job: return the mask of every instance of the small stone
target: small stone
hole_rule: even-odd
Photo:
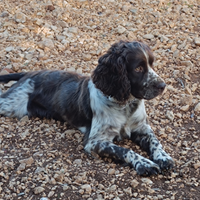
[[[21,171],[25,170],[26,166],[26,164],[24,163],[22,163],[18,166],[17,171]]]
[[[192,93],[189,87],[187,85],[185,88],[186,93],[190,95],[191,97],[192,95]]]
[[[62,174],[56,174],[54,175],[54,179],[58,182],[62,182],[64,178],[64,174],[60,173]]]
[[[66,190],[70,188],[69,187],[66,183],[64,186],[63,184],[63,190],[66,191]]]
[[[90,194],[92,190],[91,186],[88,184],[84,184],[86,185],[82,185],[81,188],[82,189],[86,190],[85,191],[85,193]]]
[[[183,43],[182,43],[176,48],[180,49],[183,49],[186,45],[187,40],[184,40]]]
[[[193,100],[193,96],[192,95],[182,94],[180,100],[180,104],[183,105],[189,105],[190,106],[192,104]]]
[[[18,161],[21,163],[24,163],[29,166],[34,162],[34,159],[31,157],[29,157],[29,158]]]
[[[118,32],[116,33],[123,34],[126,30],[126,28],[122,27],[124,26],[119,25],[116,30]]]
[[[51,11],[55,10],[55,7],[52,5],[48,5],[44,8],[46,8],[46,10]]]
[[[52,197],[53,196],[55,192],[54,191],[50,191],[48,195],[48,197]]]
[[[75,160],[74,160],[73,164],[81,165],[82,164],[82,160],[81,159],[77,159]]]
[[[58,21],[58,24],[63,28],[67,28],[68,26],[68,24],[64,21]]]
[[[194,168],[196,169],[200,168],[200,162],[198,162],[194,164]]]
[[[46,171],[45,170],[45,169],[41,167],[37,167],[35,171],[36,174],[42,172]]]
[[[112,185],[108,190],[111,192],[112,192],[116,191],[117,187],[116,185]]]
[[[53,49],[54,47],[54,42],[50,39],[44,39],[44,40],[38,43],[38,45],[41,49],[45,49],[43,48],[47,47],[50,49]]]
[[[98,187],[101,191],[102,190],[104,189],[104,185],[100,184],[99,183]]]
[[[154,38],[154,35],[152,34],[147,34],[142,37],[145,39],[149,39],[149,40]]]
[[[131,196],[132,196],[132,188],[130,187],[127,188],[122,190],[125,192],[125,193]]]
[[[198,113],[199,112],[200,114],[200,102],[195,106],[194,111]]]
[[[34,23],[37,24],[39,26],[43,24],[43,20],[39,19],[36,19],[38,20]]]
[[[152,185],[153,183],[150,179],[146,178],[142,178],[142,180],[141,178],[142,182],[147,184]]]
[[[76,27],[70,27],[69,29],[68,27],[68,32],[76,34],[78,33],[78,28]]]
[[[179,50],[175,50],[173,54],[174,59],[175,58],[179,57],[180,50],[179,52]]]
[[[181,61],[181,63],[183,66],[192,67],[193,67],[193,63],[190,61]]]
[[[130,183],[130,185],[134,188],[138,186],[139,182],[136,180],[132,180]]]
[[[84,190],[82,189],[81,188],[78,192],[81,194],[84,194]]]
[[[24,139],[28,136],[30,135],[29,130],[27,129],[22,133],[20,135],[22,139]]]
[[[92,56],[89,54],[83,54],[83,59],[86,61],[90,61]]]
[[[109,169],[108,172],[109,175],[111,175],[115,174],[115,169]]]
[[[39,186],[37,187],[35,187],[34,190],[34,194],[38,194],[43,192],[45,189],[43,187]]]
[[[4,83],[4,87],[8,87],[9,89],[14,83],[15,85],[16,81],[11,81],[9,82],[5,84]]]
[[[16,13],[15,17],[15,21],[19,23],[25,23],[26,21],[26,15],[24,13],[20,12],[18,13]]]
[[[177,49],[177,45],[175,44],[171,46],[171,51],[173,52]]]
[[[166,117],[171,121],[173,121],[174,120],[174,116],[173,112],[168,110],[166,114]]]
[[[179,109],[182,111],[186,111],[185,112],[189,110],[189,105],[185,105],[187,106],[183,106]]]
[[[0,75],[5,75],[10,73],[6,70],[4,68],[1,72],[0,70]]]
[[[9,16],[9,14],[7,11],[3,11],[0,16],[0,17],[4,17],[2,18],[7,17]]]
[[[20,119],[21,122],[25,122],[29,121],[29,119],[28,115],[26,115]]]
[[[200,38],[196,38],[198,37],[194,38],[194,41],[195,45],[200,46]]]
[[[137,9],[130,9],[130,11],[132,14],[136,14],[137,13]]]
[[[14,49],[14,47],[12,46],[8,46],[10,47],[6,47],[5,51],[8,52],[15,50]]]
[[[42,198],[39,199],[41,200],[50,200],[46,197],[42,197]]]

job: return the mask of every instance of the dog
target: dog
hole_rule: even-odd
[[[134,168],[139,175],[153,175],[172,168],[174,164],[173,160],[163,149],[161,145],[147,121],[147,115],[145,111],[145,107],[144,100],[150,100],[161,94],[165,88],[166,84],[152,69],[154,57],[150,47],[142,42],[135,41],[131,42],[125,41],[119,41],[111,46],[106,53],[99,58],[97,68],[93,71],[91,76],[83,76],[72,72],[44,70],[32,72],[25,72],[9,74],[0,76],[0,82],[6,83],[12,80],[17,82],[10,87],[6,92],[1,94],[0,99],[0,114],[4,116],[21,118],[26,115],[30,117],[51,118],[62,121],[66,121],[74,126],[84,134],[84,149],[89,153],[93,153],[97,154],[101,157],[108,157],[126,163]],[[148,159],[136,153],[132,150],[118,146],[112,141],[125,139],[128,138],[145,150],[151,159]]]

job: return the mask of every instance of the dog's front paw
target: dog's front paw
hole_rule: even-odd
[[[153,157],[153,161],[157,164],[158,164],[161,170],[167,170],[172,169],[174,165],[174,161],[173,160],[164,150],[161,150],[153,153],[155,154],[151,157]]]
[[[155,163],[145,158],[140,158],[139,160],[135,162],[135,169],[138,174],[143,176],[147,176],[154,175],[160,173],[160,169],[158,165]]]

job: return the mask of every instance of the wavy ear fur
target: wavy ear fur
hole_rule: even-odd
[[[105,95],[110,96],[117,100],[118,101],[122,102],[126,101],[129,97],[130,96],[131,88],[130,82],[127,75],[126,62],[126,56],[125,49],[127,49],[126,45],[126,42],[120,41],[120,42],[113,45],[111,47],[106,54],[99,58],[98,65],[94,71],[92,75],[92,79],[94,84],[95,84],[96,88],[100,89]]]

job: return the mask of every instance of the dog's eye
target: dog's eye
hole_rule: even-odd
[[[140,66],[136,68],[135,67],[135,72],[143,72],[144,70],[145,69],[141,66]]]

